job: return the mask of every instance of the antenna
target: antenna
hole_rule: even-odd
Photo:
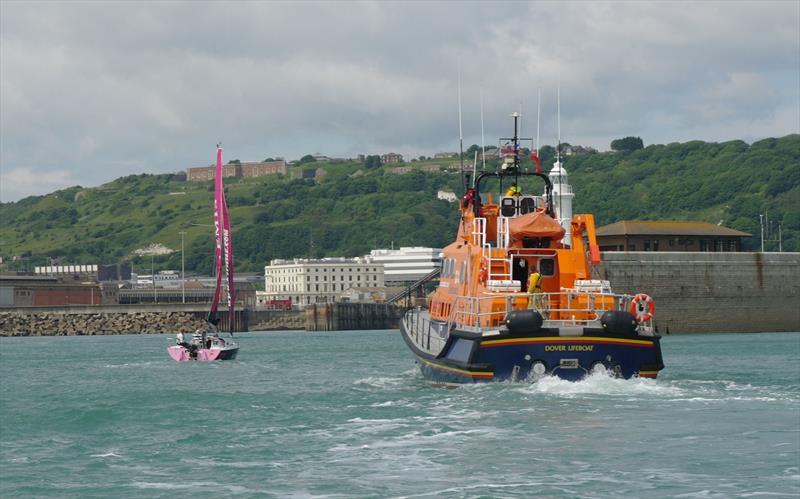
[[[536,142],[536,146],[537,156],[539,151],[540,145],[540,128],[541,94],[541,88],[538,89],[537,110],[537,129]]]
[[[558,130],[557,145],[558,143],[557,150],[557,160],[560,164],[560,154],[561,134],[561,130],[560,107],[560,80],[559,82],[557,92],[557,122]]]
[[[523,135],[522,130],[523,130],[522,126],[523,120],[523,103],[522,99],[520,99],[519,108],[519,116],[520,114],[519,123],[519,133],[520,139]]]
[[[485,172],[486,167],[485,164],[485,149],[484,126],[483,100],[482,88],[481,86],[480,93],[480,110],[481,126],[482,160],[482,168]]]
[[[459,149],[460,169],[462,177],[462,180],[465,185],[465,191],[467,187],[466,182],[464,176],[463,151],[463,141],[462,118],[461,84],[461,65],[459,59],[458,66],[458,103],[459,125]]]

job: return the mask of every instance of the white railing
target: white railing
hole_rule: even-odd
[[[499,216],[497,218],[497,244],[498,248],[508,248],[510,242],[509,217]]]
[[[479,246],[479,247],[483,247],[486,243],[486,219],[484,218],[478,217],[473,219],[472,239],[472,243]]]
[[[487,282],[490,281],[497,280],[504,281],[511,280],[512,274],[513,257],[509,256],[505,257],[493,257],[493,250],[490,244],[486,243],[482,248],[481,257],[485,259],[488,267],[487,270]],[[493,271],[494,264],[499,263],[508,271],[501,272]]]
[[[433,353],[438,353],[443,349],[449,335],[450,323],[444,332],[440,334],[439,330],[433,327],[431,321],[429,313],[419,308],[408,310],[403,319],[405,328],[409,336],[420,349]]]

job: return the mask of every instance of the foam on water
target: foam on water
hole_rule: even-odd
[[[651,379],[643,378],[622,379],[614,377],[605,372],[592,372],[580,381],[568,381],[552,376],[547,376],[528,384],[521,384],[520,390],[532,394],[544,394],[568,398],[586,395],[597,395],[609,397],[676,397],[685,395],[685,391],[677,386]]]

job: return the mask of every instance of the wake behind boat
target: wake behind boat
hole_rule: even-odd
[[[222,149],[218,146],[216,155],[214,212],[216,285],[209,313],[206,320],[207,324],[196,331],[189,342],[185,342],[181,332],[176,339],[177,344],[167,348],[168,352],[172,359],[179,362],[194,360],[202,361],[231,360],[235,358],[239,348],[238,343],[220,336],[216,326],[219,322],[218,307],[223,289],[223,274],[227,276],[227,296],[230,332],[231,339],[233,335],[235,297],[233,263],[233,253],[228,209],[224,194],[222,179]]]
[[[592,279],[592,267],[601,263],[592,214],[572,215],[570,186],[566,182],[566,172],[558,158],[549,176],[541,173],[538,156],[532,156],[537,171],[524,171],[520,166],[520,139],[517,129],[518,114],[514,113],[514,134],[501,149],[503,163],[500,170],[477,173],[461,202],[461,219],[456,240],[443,249],[440,284],[431,297],[428,311],[421,308],[408,310],[400,324],[402,337],[414,354],[425,378],[446,383],[536,379],[547,374],[574,381],[599,368],[620,377],[655,377],[663,365],[658,334],[653,329],[654,301],[646,295],[613,294],[608,281]],[[544,196],[523,195],[520,180],[538,178],[544,182]],[[500,190],[499,203],[493,203],[490,192],[484,202],[481,191],[499,182]],[[504,180],[512,186],[502,195]]]

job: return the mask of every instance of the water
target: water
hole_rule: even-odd
[[[577,384],[548,378],[536,384],[509,383],[463,386],[452,389],[433,387],[422,379],[397,331],[357,331],[329,333],[256,333],[239,336],[241,349],[238,360],[213,364],[172,362],[166,354],[167,336],[0,338],[0,497],[283,497],[703,497],[797,497],[800,485],[800,334],[761,334],[670,336],[662,340],[666,369],[658,380],[617,380],[597,374]]]

